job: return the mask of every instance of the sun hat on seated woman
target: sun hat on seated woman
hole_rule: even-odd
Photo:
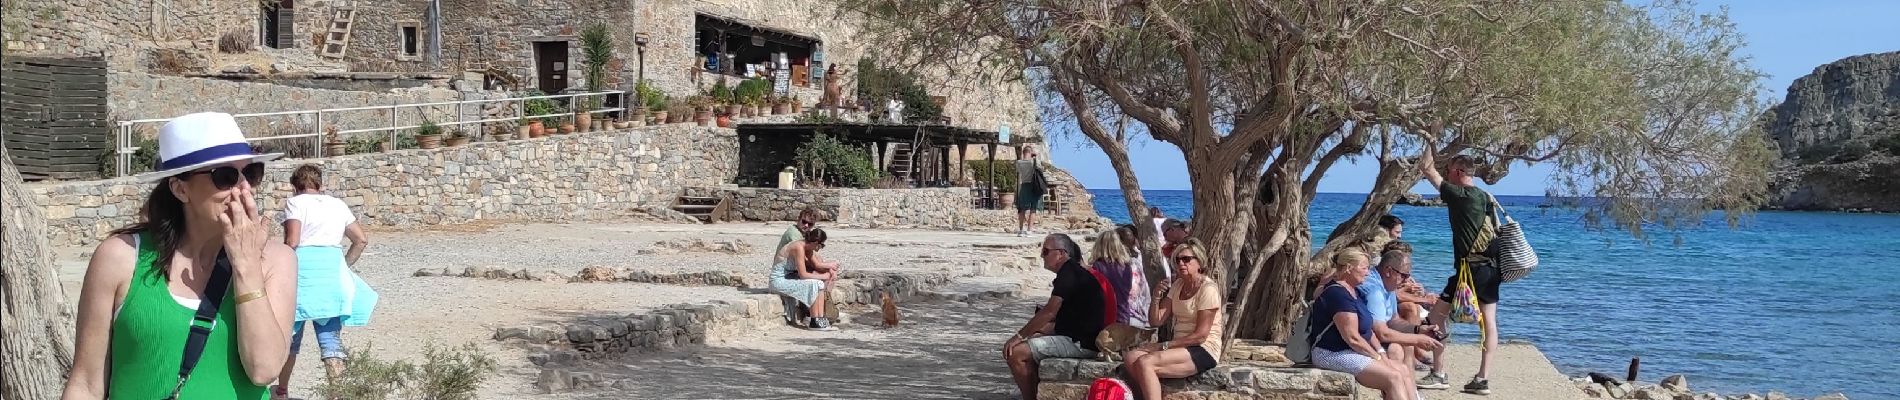
[[[248,160],[252,162],[270,161],[281,157],[284,153],[256,154],[246,140],[233,116],[227,113],[206,112],[185,115],[170,120],[159,129],[157,140],[160,163],[154,171],[137,175],[139,181],[155,181],[182,173],[239,160]]]

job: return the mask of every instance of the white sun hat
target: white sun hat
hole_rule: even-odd
[[[284,153],[254,154],[233,116],[225,113],[207,112],[184,115],[170,120],[159,129],[157,141],[160,164],[155,171],[137,175],[137,179],[143,181],[153,181],[210,166],[241,160],[249,160],[253,162],[269,161],[281,157]]]

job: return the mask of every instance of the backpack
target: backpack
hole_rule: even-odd
[[[1132,392],[1123,380],[1115,378],[1104,377],[1095,379],[1089,387],[1085,397],[1086,400],[1134,400]]]
[[[1293,331],[1286,343],[1285,350],[1286,357],[1296,365],[1311,365],[1311,352],[1318,337],[1334,327],[1330,322],[1317,336],[1310,331],[1310,322],[1313,317],[1314,306],[1318,301],[1303,302],[1306,307],[1294,322]]]

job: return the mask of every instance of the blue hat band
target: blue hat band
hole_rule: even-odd
[[[195,151],[161,162],[160,170],[168,170],[190,166],[217,159],[234,156],[247,156],[253,154],[252,148],[245,142],[235,142],[209,147]]]

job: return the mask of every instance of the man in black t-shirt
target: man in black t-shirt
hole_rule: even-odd
[[[1045,268],[1057,274],[1053,282],[1050,298],[1017,334],[1005,343],[1004,354],[1014,381],[1025,399],[1036,399],[1039,380],[1038,362],[1046,358],[1093,358],[1098,354],[1094,339],[1107,323],[1104,293],[1096,279],[1081,263],[1079,246],[1066,234],[1051,234],[1042,242],[1041,255]]]
[[[1430,325],[1442,326],[1451,313],[1452,301],[1459,279],[1464,278],[1457,267],[1461,265],[1469,272],[1473,295],[1478,299],[1482,331],[1484,335],[1480,364],[1476,376],[1463,388],[1466,393],[1489,395],[1488,368],[1498,341],[1496,310],[1502,278],[1495,265],[1484,254],[1490,240],[1496,236],[1491,219],[1494,214],[1492,196],[1476,186],[1472,174],[1476,163],[1467,156],[1456,156],[1447,161],[1445,176],[1437,172],[1430,145],[1419,159],[1423,177],[1439,190],[1440,198],[1448,208],[1454,253],[1454,272],[1429,315]],[[1442,348],[1437,350],[1431,373],[1419,379],[1419,387],[1429,389],[1449,389],[1448,377],[1444,374],[1445,354]]]

